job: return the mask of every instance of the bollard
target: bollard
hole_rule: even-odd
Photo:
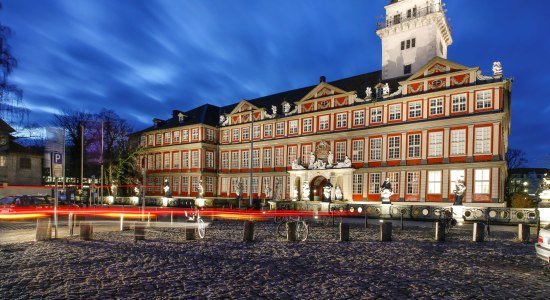
[[[485,229],[485,225],[486,224],[477,222],[473,224],[473,241],[476,242],[482,242],[484,241]]]
[[[392,239],[392,222],[382,222],[380,225],[380,241],[385,242],[390,242]]]
[[[195,235],[196,229],[193,227],[186,227],[185,230],[185,239],[188,240],[195,240]]]
[[[36,234],[36,241],[47,241],[51,240],[52,234],[52,228],[51,219],[49,218],[46,219],[44,218],[40,219],[37,219]]]
[[[364,225],[365,228],[368,228],[368,221],[367,212],[365,208],[365,212]]]
[[[254,240],[254,222],[250,221],[245,221],[244,223],[243,238],[243,242],[253,242]]]
[[[80,225],[80,236],[81,240],[92,240],[93,238],[93,224],[90,222],[82,222]]]
[[[134,241],[143,240],[145,240],[145,232],[146,224],[145,224],[141,222],[135,222],[134,225]]]
[[[288,222],[286,223],[287,231],[287,241],[294,242],[295,242],[298,240],[297,233],[297,222]]]
[[[524,243],[529,242],[530,236],[530,227],[526,224],[518,224],[518,241]]]
[[[69,232],[69,236],[73,236],[74,235],[74,231],[76,216],[75,217],[74,213],[70,212],[68,215],[68,222]]]
[[[438,221],[439,222],[435,222],[435,238],[434,236],[435,241],[440,242],[444,242],[446,237],[445,234],[445,230],[444,225],[443,223]]]
[[[340,242],[346,242],[350,241],[349,232],[349,224],[344,223],[340,223],[339,227],[340,235]]]
[[[150,227],[151,216],[150,212],[148,212],[147,217],[147,227]]]
[[[173,211],[171,211],[171,215],[170,220],[171,225],[173,225]]]
[[[401,230],[404,230],[404,221],[403,214],[401,211],[401,221],[400,219],[401,226]]]

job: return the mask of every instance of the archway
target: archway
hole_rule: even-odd
[[[316,176],[313,180],[311,180],[310,186],[311,196],[313,201],[322,201],[323,189],[327,181],[327,180],[324,176],[318,175],[320,176]]]

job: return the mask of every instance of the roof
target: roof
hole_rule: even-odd
[[[4,132],[11,133],[15,132],[15,128],[14,130],[9,124],[7,124],[4,120],[0,119],[0,132]]]
[[[187,116],[184,121],[180,123],[176,114],[173,114],[172,118],[166,120],[162,120],[158,124],[132,134],[149,131],[196,124],[200,123],[217,127],[220,114],[229,113],[240,103],[238,102],[226,106],[220,107],[210,104],[203,105],[183,113]],[[348,91],[356,91],[359,98],[365,98],[366,94],[365,91],[367,87],[373,88],[381,82],[389,84],[390,90],[395,91],[400,86],[399,82],[408,78],[409,76],[398,77],[382,81],[381,77],[382,73],[379,69],[378,71],[363,74],[328,82],[327,83],[343,90]],[[279,105],[285,101],[292,103],[299,101],[318,85],[317,84],[300,88],[282,92],[249,100],[246,101],[260,108],[269,108],[273,105]]]

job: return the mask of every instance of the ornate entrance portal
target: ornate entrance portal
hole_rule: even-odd
[[[348,167],[350,168],[340,168],[313,170],[304,169],[287,171],[290,175],[290,194],[291,200],[298,201],[322,201],[323,195],[323,188],[329,181],[333,188],[331,194],[331,201],[335,201],[335,193],[336,189],[340,190],[342,194],[341,196],[343,201],[352,201],[352,183],[354,168]],[[308,189],[306,193],[304,193],[304,187]],[[304,197],[307,193],[308,197]]]
[[[310,189],[312,192],[312,200],[315,201],[322,201],[323,189],[323,187],[327,184],[328,180],[328,179],[323,176],[317,176],[311,181],[310,185]]]

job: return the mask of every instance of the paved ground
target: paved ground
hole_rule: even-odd
[[[256,241],[250,244],[242,243],[242,223],[216,221],[208,228],[206,240],[185,241],[181,229],[158,228],[147,231],[147,241],[135,243],[130,232],[102,232],[95,234],[95,241],[81,241],[74,237],[47,242],[26,242],[0,245],[0,299],[43,298],[78,298],[95,299],[118,298],[262,298],[275,299],[392,298],[547,298],[550,287],[550,268],[534,256],[534,245],[513,243],[514,234],[509,232],[496,232],[484,243],[470,243],[470,231],[455,230],[447,243],[432,243],[430,228],[409,228],[402,232],[394,227],[394,242],[384,243],[376,241],[378,229],[373,226],[366,230],[359,225],[352,225],[351,232],[352,242],[337,243],[337,228],[312,227],[306,243],[290,243],[280,240],[274,235],[275,227],[270,223],[256,223]]]

